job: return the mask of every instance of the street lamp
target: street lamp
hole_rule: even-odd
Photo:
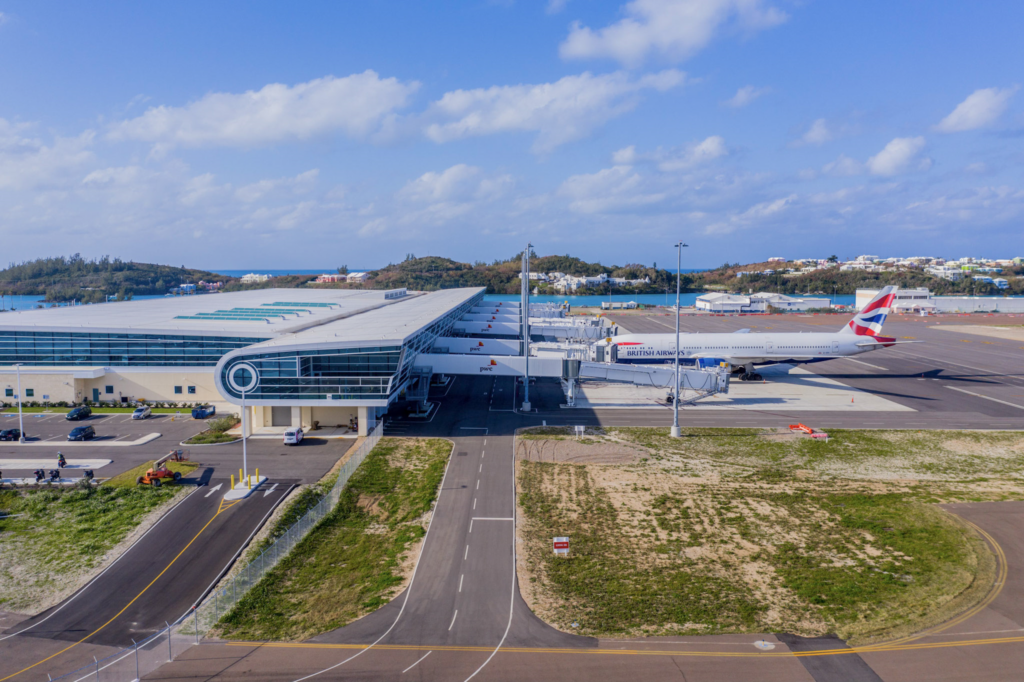
[[[523,261],[522,284],[522,298],[521,305],[523,318],[524,354],[524,400],[521,408],[523,412],[528,412],[532,409],[529,397],[529,367],[530,345],[529,312],[529,293],[530,253],[533,245],[528,243],[524,252]]]
[[[26,441],[23,423],[22,406],[22,391],[20,377],[20,368],[23,363],[16,363],[15,365],[17,376],[17,392],[19,415],[19,442],[23,443]]]
[[[248,482],[247,455],[246,445],[247,437],[246,420],[245,395],[245,390],[241,390],[241,404],[242,420],[241,424],[242,428],[243,458],[243,468],[246,479]]]
[[[674,413],[673,420],[673,425],[671,429],[671,437],[676,438],[680,437],[680,433],[678,409],[680,378],[680,365],[679,361],[680,349],[680,299],[681,277],[681,249],[689,246],[680,240],[676,245],[677,251],[677,292],[675,316],[676,320],[675,347],[675,394],[673,402]]]

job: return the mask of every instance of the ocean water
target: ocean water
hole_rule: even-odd
[[[600,306],[602,302],[634,302],[648,306],[671,306],[675,304],[675,291],[668,294],[643,294],[629,295],[623,294],[601,295],[585,295],[567,296],[543,295],[531,296],[531,302],[549,302],[558,303],[567,302],[572,306]],[[702,293],[681,293],[679,302],[684,306],[695,306],[696,298]],[[520,297],[516,295],[487,294],[484,300],[499,301],[519,301]],[[838,304],[853,305],[856,297],[852,295],[839,295],[829,298]]]

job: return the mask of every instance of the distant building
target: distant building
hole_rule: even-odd
[[[783,262],[781,263],[787,262],[787,259],[783,257],[771,257],[767,259],[767,262]]]
[[[354,273],[349,273],[347,276],[347,281],[351,283],[356,282],[364,282],[368,277],[368,272],[356,272]]]
[[[215,291],[221,289],[223,286],[223,282],[209,282],[201,281],[197,284],[199,288],[210,291]]]
[[[271,275],[263,274],[249,273],[240,278],[243,284],[247,284],[262,283],[268,281],[271,277]]]
[[[759,293],[748,296],[722,293],[713,293],[700,296],[696,299],[696,309],[722,313],[763,313],[771,310],[798,311],[830,307],[830,300],[826,298],[799,298],[773,293]]]
[[[327,274],[323,274],[318,276],[315,281],[317,283],[328,283],[347,282],[347,275],[343,274],[333,274],[329,273]]]
[[[893,307],[893,312],[1003,312],[1024,313],[1024,298],[1017,297],[981,296],[933,296],[927,288],[918,288],[914,289],[898,289]],[[859,311],[879,292],[875,289],[857,289],[856,294],[856,306]]]

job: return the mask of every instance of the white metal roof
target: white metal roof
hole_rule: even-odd
[[[484,288],[461,288],[422,293],[415,297],[408,297],[386,307],[367,311],[353,317],[338,320],[240,349],[234,353],[246,354],[265,348],[272,351],[282,347],[331,345],[339,347],[361,345],[399,345],[406,339],[481,292]]]
[[[361,316],[372,309],[414,300],[423,295],[413,292],[400,299],[386,300],[384,290],[314,289],[263,289],[238,292],[192,295],[122,302],[8,312],[0,314],[0,331],[43,331],[273,337],[293,333],[356,315]],[[268,319],[179,319],[179,317],[235,309],[264,309],[268,310]],[[302,308],[305,303],[331,304],[328,306],[307,306],[309,311],[276,316],[274,303],[300,304],[290,308]],[[389,312],[383,315],[384,320],[394,314]]]

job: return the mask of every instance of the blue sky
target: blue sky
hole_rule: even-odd
[[[688,241],[687,266],[698,267],[784,256],[916,255],[1010,257],[1024,254],[1024,99],[1019,27],[1024,24],[1024,3],[712,0],[291,3],[248,2],[102,3],[0,2],[0,232],[8,261],[76,252],[210,268],[377,267],[412,253],[485,261],[511,256],[529,239],[540,253],[569,253],[592,260],[670,264],[675,239]]]

